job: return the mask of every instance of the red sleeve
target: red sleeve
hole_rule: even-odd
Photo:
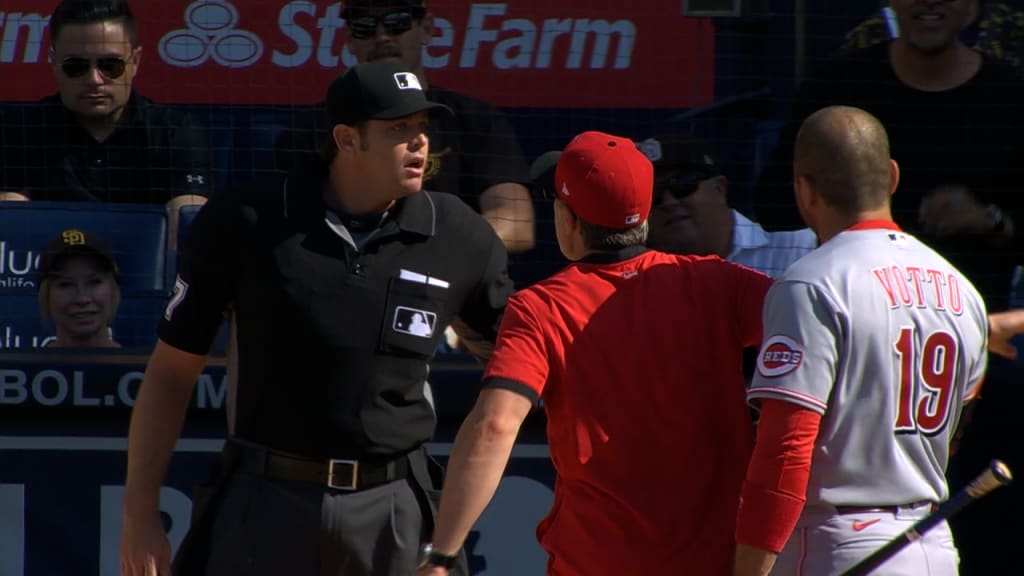
[[[737,518],[736,539],[738,543],[776,553],[780,552],[789,538],[803,510],[815,441],[818,433],[821,416],[813,411],[783,400],[763,399],[756,446],[749,465],[746,479],[741,494],[741,500]]]
[[[754,347],[759,346],[763,338],[763,306],[767,293],[773,282],[772,278],[758,271],[738,265],[733,264],[733,276],[728,283],[736,289],[735,301],[739,304],[733,308],[733,312],[736,316],[734,325],[740,327],[743,347]]]
[[[509,301],[503,316],[493,354],[486,368],[483,376],[485,383],[499,383],[501,387],[511,388],[510,382],[525,387],[528,396],[535,393],[538,398],[542,393],[549,374],[549,360],[544,330],[538,320],[538,316],[527,302],[528,292],[513,295]]]

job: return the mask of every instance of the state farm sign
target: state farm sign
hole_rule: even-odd
[[[692,108],[712,102],[714,71],[714,27],[709,20],[682,17],[679,0],[651,0],[629,3],[594,0],[517,0],[513,2],[478,3],[467,0],[436,0],[428,3],[436,18],[436,36],[422,54],[431,81],[505,106],[568,107]],[[327,84],[341,70],[356,63],[346,46],[342,2],[261,0],[136,1],[132,4],[139,22],[144,55],[137,83],[139,91],[157,100],[180,103],[307,104],[321,100]],[[31,100],[53,92],[52,70],[48,65],[48,17],[57,0],[5,0],[0,15],[0,100]]]

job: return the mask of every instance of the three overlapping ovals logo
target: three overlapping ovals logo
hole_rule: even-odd
[[[228,0],[196,0],[187,7],[184,14],[185,28],[170,31],[159,40],[158,49],[161,58],[170,65],[187,68],[201,65],[212,58],[219,65],[230,68],[240,68],[248,66],[259,60],[265,48],[259,36],[249,31],[236,29],[239,19],[238,9]]]

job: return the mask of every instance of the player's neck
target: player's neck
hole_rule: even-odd
[[[852,215],[835,215],[828,219],[821,225],[815,231],[819,239],[819,243],[822,244],[846,230],[860,223],[872,221],[880,221],[893,222],[890,208],[886,207],[881,209],[865,211]]]

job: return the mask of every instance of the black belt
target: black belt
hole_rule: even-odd
[[[239,461],[238,470],[255,475],[295,482],[313,484],[343,491],[356,491],[363,490],[409,477],[412,473],[408,454],[387,460],[315,459],[282,452],[261,445],[230,439],[225,443],[225,451],[233,451]]]
[[[934,502],[928,501],[920,501],[918,502],[901,505],[875,506],[835,506],[836,513],[840,515],[858,514],[881,513],[890,513],[895,514],[902,508],[914,508],[929,505],[933,511],[937,506]]]

